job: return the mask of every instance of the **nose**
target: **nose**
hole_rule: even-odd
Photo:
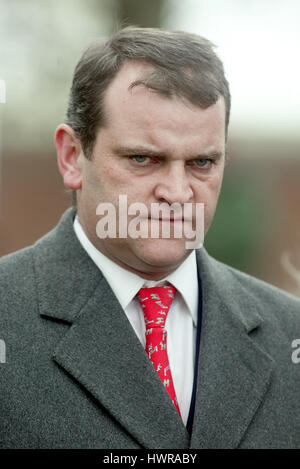
[[[183,162],[174,162],[169,168],[160,175],[160,179],[156,184],[154,194],[156,199],[160,202],[166,202],[171,205],[173,203],[178,203],[183,204],[192,201],[193,197],[193,192],[188,175],[186,174],[186,170]]]

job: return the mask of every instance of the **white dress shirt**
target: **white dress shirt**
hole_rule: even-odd
[[[145,324],[142,310],[136,296],[140,288],[157,286],[169,282],[178,290],[171,305],[165,325],[167,332],[167,349],[175,391],[183,422],[187,423],[192,393],[194,373],[195,351],[198,304],[198,288],[197,269],[195,251],[191,253],[185,261],[173,272],[165,278],[159,281],[149,281],[123,268],[104,255],[93,245],[84,232],[76,215],[74,223],[74,230],[82,246],[101,271],[112,289],[142,345],[145,349]]]

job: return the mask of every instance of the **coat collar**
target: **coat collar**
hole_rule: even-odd
[[[40,312],[42,316],[67,322],[71,325],[54,351],[53,359],[91,393],[98,401],[144,448],[188,448],[190,438],[185,428],[118,302],[105,279],[81,246],[76,237],[73,228],[74,209],[69,209],[63,216],[58,226],[35,244],[34,253]],[[237,447],[248,427],[267,390],[273,366],[272,360],[258,344],[255,338],[263,324],[258,303],[239,282],[231,269],[217,262],[202,249],[197,254],[202,287],[202,325],[194,422],[190,444],[191,448]]]

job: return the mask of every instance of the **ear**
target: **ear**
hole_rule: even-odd
[[[74,190],[80,189],[82,184],[82,168],[81,161],[84,156],[80,141],[77,137],[72,127],[66,124],[61,124],[57,129],[55,135],[55,142],[57,150],[57,157],[59,169],[64,181],[64,184],[71,189]]]

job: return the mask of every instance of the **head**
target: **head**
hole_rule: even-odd
[[[205,231],[207,231],[213,217],[222,181],[225,156],[225,148],[230,110],[230,95],[222,64],[209,41],[199,36],[182,32],[172,32],[155,29],[124,28],[104,44],[96,42],[84,53],[75,70],[70,96],[66,122],[58,127],[56,134],[59,166],[66,186],[76,191],[79,218],[88,236],[98,249],[123,266],[148,278],[159,278],[176,268],[190,253],[184,249],[185,240],[165,239],[97,239],[95,228],[97,223],[96,208],[100,202],[111,202],[117,206],[119,194],[128,195],[128,204],[140,202],[150,208],[150,204],[165,202],[170,205],[175,202],[182,205],[186,202],[203,202],[205,207]]]

